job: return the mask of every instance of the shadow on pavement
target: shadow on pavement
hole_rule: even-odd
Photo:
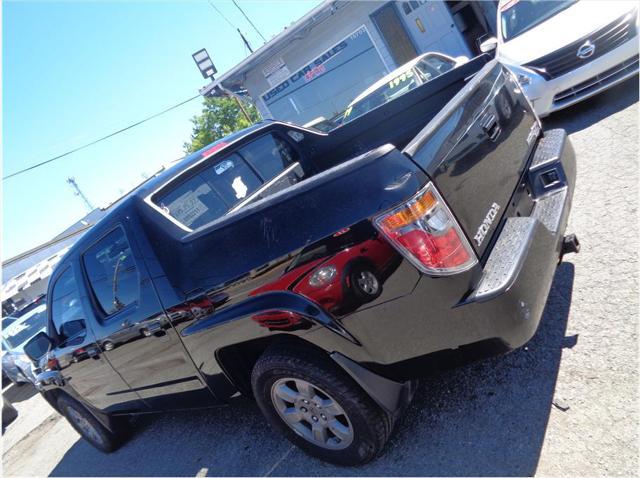
[[[12,384],[6,388],[2,392],[3,398],[15,404],[29,399],[38,393],[35,387],[30,383],[24,383],[18,386],[16,384]]]
[[[564,129],[570,134],[587,128],[609,116],[625,109],[639,100],[639,92],[638,77],[635,76],[604,92],[551,115],[543,120],[544,129],[550,129],[560,127]]]
[[[410,408],[398,424],[389,444],[379,458],[366,466],[357,468],[340,468],[310,458],[269,429],[253,402],[247,399],[240,399],[227,408],[144,417],[138,420],[136,433],[131,441],[111,455],[100,454],[83,440],[76,442],[53,470],[51,476],[194,476],[198,473],[217,475],[376,475],[485,475],[494,476],[533,475],[536,470],[551,408],[563,348],[576,346],[578,336],[565,337],[574,277],[574,265],[564,262],[557,270],[542,321],[537,334],[527,346],[508,355],[491,359],[439,374],[423,381]]]

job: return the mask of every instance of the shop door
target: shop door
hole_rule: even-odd
[[[408,1],[399,3],[398,7],[413,41],[420,54],[432,51],[443,53],[454,57],[463,55],[470,57],[471,53],[460,31],[461,27],[466,28],[462,25],[457,25],[445,6],[443,2]]]
[[[398,67],[408,62],[417,56],[417,51],[409,36],[393,2],[389,2],[371,15],[372,20],[382,36],[395,62]]]

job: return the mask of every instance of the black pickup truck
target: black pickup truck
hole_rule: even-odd
[[[48,292],[48,332],[37,335],[25,349],[39,365],[38,388],[43,395],[91,444],[104,451],[113,451],[126,436],[129,416],[151,412],[219,406],[240,394],[253,395],[268,422],[308,453],[339,464],[361,464],[373,458],[383,447],[401,410],[410,402],[417,379],[437,368],[510,351],[525,344],[537,330],[556,267],[565,252],[577,251],[577,239],[565,235],[575,176],[575,157],[564,130],[541,131],[541,126],[511,72],[482,55],[328,133],[276,121],[266,121],[220,140],[146,182],[117,205],[73,246],[52,274]]]

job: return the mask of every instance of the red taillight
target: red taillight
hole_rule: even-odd
[[[398,250],[423,272],[435,275],[449,275],[467,270],[477,263],[477,259],[470,245],[450,211],[433,185],[429,182],[426,187],[404,204],[375,218],[373,223]]]

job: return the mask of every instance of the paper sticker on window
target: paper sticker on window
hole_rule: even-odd
[[[230,160],[226,160],[221,162],[215,166],[215,171],[217,175],[221,175],[222,174],[226,171],[234,167],[234,163]]]
[[[181,196],[172,203],[170,208],[171,212],[171,215],[179,221],[186,225],[190,225],[199,217],[207,211],[205,204],[200,201],[196,194],[196,191],[193,192],[189,191]]]
[[[231,185],[234,190],[236,194],[236,198],[238,199],[242,199],[247,196],[246,195],[248,191],[248,187],[245,185],[240,176],[237,176],[233,181]]]

